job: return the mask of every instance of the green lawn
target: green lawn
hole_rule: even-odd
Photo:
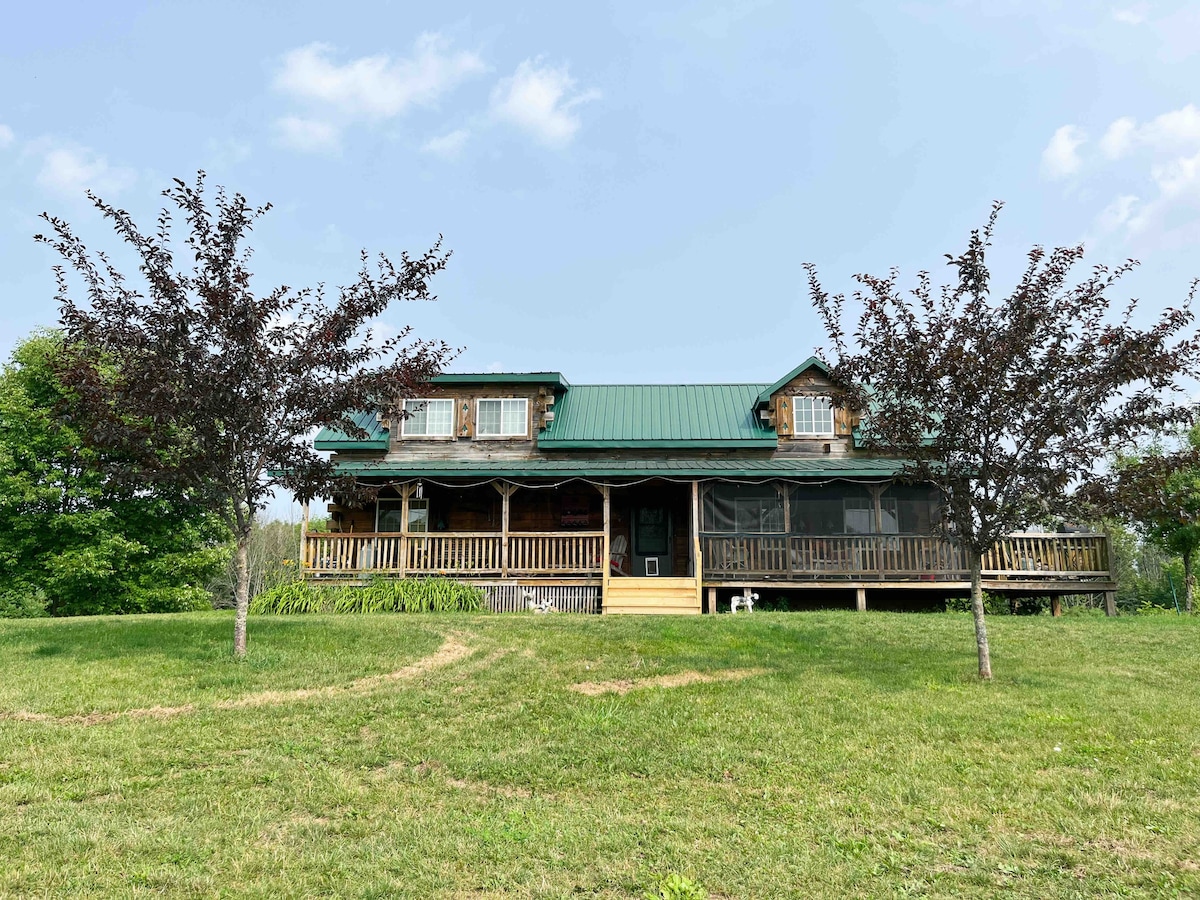
[[[977,683],[969,616],[830,612],[660,619],[553,616],[385,616],[252,619],[250,661],[229,659],[232,620],[224,614],[0,622],[0,896],[500,897],[642,897],[659,875],[675,871],[699,881],[713,897],[1067,897],[1200,896],[1200,703],[1197,696],[1199,622],[1174,618],[999,618],[991,621],[996,681]],[[572,690],[572,685],[618,682],[624,693]]]

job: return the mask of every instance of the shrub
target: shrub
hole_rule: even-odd
[[[257,595],[251,603],[250,612],[257,614],[290,614],[320,612],[352,613],[411,612],[475,612],[485,609],[485,595],[480,588],[443,578],[404,579],[400,580],[376,577],[363,586],[315,584],[307,581],[296,581],[276,586]]]
[[[983,595],[985,614],[990,615],[1011,615],[1010,601],[1005,597],[985,591]],[[969,597],[955,597],[946,599],[946,612],[969,612],[971,608]]]

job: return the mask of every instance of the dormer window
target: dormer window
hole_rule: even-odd
[[[404,401],[405,418],[401,421],[401,436],[406,437],[453,436],[453,399],[414,399]]]
[[[516,399],[478,399],[476,436],[481,437],[525,437],[528,433],[528,400],[524,398]]]
[[[833,409],[829,398],[817,396],[796,396],[794,400],[794,436],[811,435],[828,436],[834,434],[834,422]]]

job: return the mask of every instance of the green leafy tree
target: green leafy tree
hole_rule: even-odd
[[[107,461],[98,451],[85,447],[75,424],[73,392],[65,388],[57,372],[64,349],[61,334],[42,331],[18,345],[0,378],[0,615],[57,615],[170,611],[207,607],[205,584],[221,562],[220,533],[212,516],[177,493],[124,486],[106,477]]]
[[[1111,490],[1114,504],[1141,532],[1146,540],[1182,561],[1186,611],[1190,614],[1195,610],[1196,582],[1195,565],[1200,546],[1200,425],[1189,429],[1171,448],[1171,438],[1157,441],[1137,455],[1118,459],[1114,469]]]

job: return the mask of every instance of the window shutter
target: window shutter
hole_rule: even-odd
[[[793,423],[793,404],[791,398],[787,396],[777,396],[775,399],[775,413],[776,433],[782,435],[791,435]]]
[[[844,408],[835,406],[833,409],[834,425],[835,434],[840,435],[846,435],[850,433],[850,429],[849,416]]]
[[[457,437],[469,438],[474,436],[474,422],[472,412],[472,405],[469,398],[457,398],[455,401],[458,425],[457,432]]]

